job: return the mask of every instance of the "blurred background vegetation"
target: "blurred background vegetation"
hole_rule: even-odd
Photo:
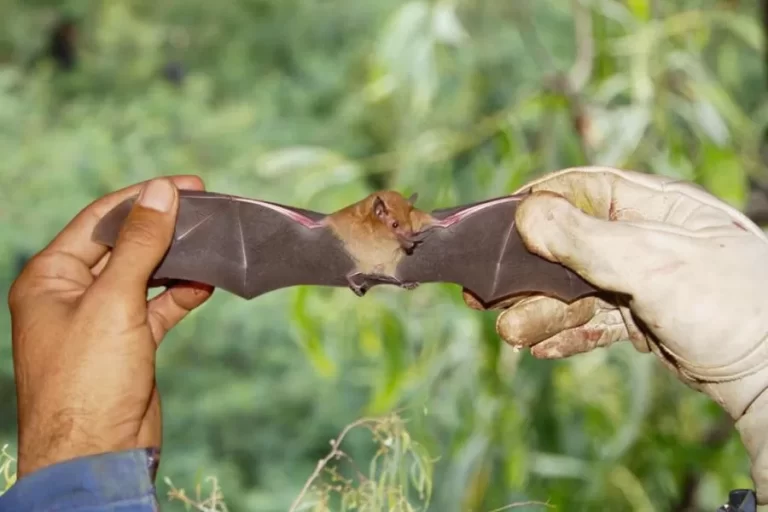
[[[232,0],[216,5],[206,2],[0,0],[0,287],[5,293],[23,263],[94,197],[163,173],[193,173],[203,176],[209,189],[330,212],[385,186],[420,194],[419,207],[430,209],[505,194],[544,172],[581,164],[605,164],[694,180],[743,210],[757,207],[763,174],[762,136],[768,117],[760,8],[756,1],[722,0],[427,0]],[[390,503],[409,501],[413,510],[482,512],[525,501],[546,502],[556,510],[715,510],[733,487],[751,487],[746,455],[731,427],[715,405],[671,378],[652,357],[635,354],[629,343],[559,362],[538,361],[499,342],[493,328],[495,314],[468,310],[456,285],[429,285],[410,292],[381,287],[360,300],[347,289],[287,289],[248,302],[222,292],[178,327],[160,349],[158,367],[165,422],[164,455],[157,486],[165,510],[183,510],[183,500],[166,479],[193,496],[195,485],[215,476],[230,511],[287,511],[345,426],[365,417],[386,415],[352,430],[344,440],[337,480],[322,471],[320,492],[341,488],[350,503],[387,495],[393,502],[361,510],[406,510]],[[15,440],[15,402],[7,309],[0,312],[0,444]],[[60,19],[72,19],[77,32],[75,60],[49,58],[50,32]],[[521,510],[548,510],[535,503]]]

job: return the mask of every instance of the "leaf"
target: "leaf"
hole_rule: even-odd
[[[401,387],[406,376],[405,350],[407,342],[403,325],[400,319],[390,311],[384,310],[381,313],[381,324],[383,329],[384,349],[384,365],[382,374],[377,381],[374,395],[368,407],[369,414],[380,414],[390,409],[398,400]]]
[[[562,478],[589,479],[591,473],[590,468],[590,464],[586,461],[573,457],[539,452],[535,452],[532,458],[532,471],[539,475],[551,478]]]
[[[747,16],[740,13],[732,13],[720,11],[713,13],[717,20],[731,30],[734,36],[738,37],[755,51],[762,52],[764,35],[760,24],[754,16]]]
[[[651,167],[654,173],[682,180],[695,181],[695,169],[687,154],[684,154],[679,151],[673,151],[668,148],[665,148],[654,153],[650,158]]]
[[[627,384],[623,391],[631,396],[624,402],[628,404],[629,412],[622,415],[623,422],[612,439],[607,440],[601,448],[601,459],[613,461],[621,458],[631,449],[642,432],[643,423],[651,406],[651,392],[654,361],[649,358],[635,358],[636,354],[630,347],[624,346],[618,354],[626,370],[625,376]]]
[[[711,144],[706,144],[703,149],[702,159],[697,169],[698,182],[714,195],[737,208],[742,209],[746,206],[749,192],[748,181],[744,167],[738,156],[732,149],[721,147]]]
[[[627,6],[635,17],[636,18],[641,21],[646,21],[650,20],[651,10],[651,0],[627,0]]]
[[[297,327],[300,333],[299,337],[300,345],[303,349],[319,373],[325,377],[334,377],[336,374],[336,366],[326,353],[323,346],[318,325],[310,315],[308,311],[308,302],[311,296],[309,287],[302,286],[297,288],[294,297],[292,309],[292,316]]]
[[[434,5],[432,17],[432,30],[435,36],[436,40],[447,44],[458,45],[466,41],[469,36],[459,20],[456,11],[456,6],[454,1],[441,0]]]
[[[733,131],[735,136],[749,136],[752,130],[752,122],[750,118],[742,108],[731,96],[727,90],[717,84],[710,81],[694,80],[688,83],[692,93],[697,101],[708,102],[713,110],[716,112],[716,116],[720,117],[722,122],[730,127],[729,131]]]
[[[624,162],[640,144],[651,120],[650,107],[643,104],[635,104],[603,112],[593,118],[593,122],[597,125],[597,131],[603,137],[595,156],[595,163],[602,165],[617,166],[622,166]]]
[[[728,127],[723,119],[711,103],[700,100],[693,103],[693,110],[695,119],[698,125],[706,134],[709,138],[719,145],[724,145],[729,141],[730,135]]]
[[[322,147],[306,146],[294,146],[267,152],[258,159],[256,167],[260,175],[270,178],[283,177],[287,174],[310,172],[314,170],[321,170],[326,173],[330,170],[352,178],[358,172],[357,166],[340,154]]]

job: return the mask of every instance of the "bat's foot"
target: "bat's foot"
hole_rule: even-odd
[[[349,287],[358,297],[363,297],[371,287],[366,284],[350,284]]]
[[[348,286],[357,296],[361,297],[367,293],[372,286],[383,284],[393,285],[408,290],[412,290],[419,286],[419,283],[413,282],[404,282],[394,277],[380,274],[366,274],[358,273],[347,276]]]
[[[366,276],[362,274],[354,274],[347,276],[347,280],[349,288],[359,297],[364,296],[369,290],[371,286]]]

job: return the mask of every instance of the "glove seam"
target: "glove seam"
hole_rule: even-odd
[[[768,367],[768,357],[756,357],[759,352],[764,352],[766,343],[768,342],[768,333],[766,333],[745,353],[737,359],[724,365],[718,366],[710,366],[694,365],[684,358],[679,356],[662,343],[658,344],[674,363],[681,373],[688,379],[701,383],[721,383],[730,382],[748,377]],[[754,357],[761,362],[755,366],[751,366],[735,374],[730,374],[726,376],[705,376],[700,373],[701,371],[716,372],[719,374],[727,373],[728,369],[741,364],[748,359]]]

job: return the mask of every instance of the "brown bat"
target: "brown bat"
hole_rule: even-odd
[[[180,203],[173,243],[152,278],[201,282],[250,299],[277,289],[300,285],[348,287],[361,297],[373,286],[386,283],[411,290],[421,283],[446,282],[460,285],[470,291],[487,307],[516,295],[542,293],[569,302],[598,291],[570,269],[533,254],[526,249],[515,226],[515,210],[525,195],[506,196],[428,213],[415,208],[416,194],[407,199],[395,191],[377,192],[330,215],[264,201],[210,192],[180,191]],[[93,239],[112,248],[135,199],[131,197],[110,211],[95,228]]]

